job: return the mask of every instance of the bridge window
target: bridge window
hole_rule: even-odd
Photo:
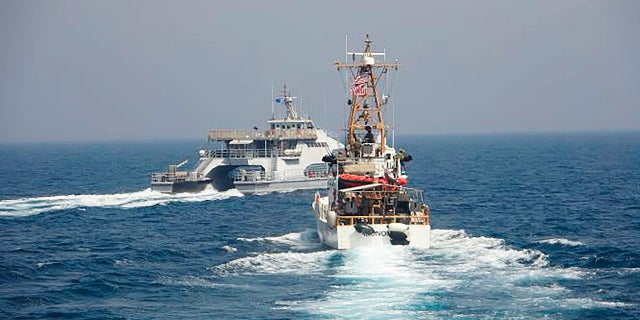
[[[307,146],[313,148],[327,148],[329,147],[327,143],[325,142],[306,142]]]

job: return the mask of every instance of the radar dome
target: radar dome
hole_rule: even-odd
[[[371,56],[364,56],[363,58],[365,65],[369,66],[373,66],[375,63],[375,59]]]

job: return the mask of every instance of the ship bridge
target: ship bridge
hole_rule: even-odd
[[[255,140],[261,141],[265,140],[269,141],[286,140],[317,140],[317,133],[315,128],[310,120],[288,120],[269,120],[270,129],[266,131],[252,130],[210,130],[208,133],[208,140],[212,142],[225,142]]]

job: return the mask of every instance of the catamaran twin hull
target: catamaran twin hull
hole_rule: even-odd
[[[212,188],[211,180],[203,180],[199,181],[165,182],[160,181],[151,183],[151,190],[158,191],[164,193],[170,194],[179,193],[195,193],[200,192],[208,188]]]
[[[246,181],[238,181],[232,182],[232,185],[218,189],[220,191],[224,191],[233,188],[244,194],[249,194],[275,192],[284,192],[296,190],[313,189],[325,189],[327,184],[325,177],[320,178],[309,178],[285,180],[268,180]],[[197,181],[163,182],[153,182],[151,186],[152,190],[164,193],[195,193],[200,192],[208,188],[213,188],[217,189],[214,182],[209,179],[205,180]]]
[[[245,194],[276,192],[284,192],[296,190],[313,189],[325,189],[327,185],[326,178],[317,178],[315,179],[303,179],[282,181],[284,180],[276,181],[258,181],[254,182],[248,181],[239,181],[234,184],[237,190],[244,194]]]

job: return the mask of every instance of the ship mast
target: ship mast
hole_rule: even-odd
[[[295,99],[298,97],[294,97],[290,96],[291,92],[286,84],[285,83],[282,93],[282,101],[285,105],[286,109],[286,114],[285,119],[296,120],[300,119],[293,105],[293,99]]]
[[[378,85],[379,81],[386,75],[389,69],[398,70],[399,63],[387,63],[384,61],[385,53],[376,53],[371,50],[371,41],[367,33],[365,40],[364,52],[347,52],[347,56],[352,56],[352,63],[333,62],[338,71],[345,69],[350,71],[352,82],[350,89],[350,111],[347,132],[347,145],[350,152],[357,149],[361,142],[361,137],[370,131],[373,134],[379,134],[380,152],[384,153],[386,145],[386,133],[384,120],[382,112],[382,108],[386,101],[382,101]],[[373,56],[383,56],[383,62],[377,62]],[[361,58],[356,61],[356,57]]]

